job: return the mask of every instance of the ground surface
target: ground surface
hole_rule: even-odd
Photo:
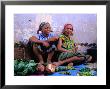
[[[49,76],[79,76],[79,74],[80,70],[86,68],[90,68],[90,74],[91,72],[92,76],[96,76],[97,74],[97,64],[95,63],[90,63],[86,64],[82,64],[74,66],[73,69],[65,70],[61,70],[61,68],[64,68],[66,66],[60,66],[60,70],[61,71],[58,71],[52,74],[48,75]],[[89,76],[89,75],[88,74],[88,76]]]

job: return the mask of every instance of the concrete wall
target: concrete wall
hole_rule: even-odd
[[[65,23],[69,23],[73,24],[74,28],[74,37],[76,42],[81,42],[86,43],[84,42],[91,43],[97,43],[97,15],[95,14],[38,14],[34,13],[36,14],[15,14],[14,17],[14,41],[17,42],[15,41],[20,41],[27,42],[30,36],[33,36],[31,35],[36,34],[36,32],[38,29],[40,23],[44,21],[45,21],[50,23],[55,34],[57,34],[61,33],[62,30]]]

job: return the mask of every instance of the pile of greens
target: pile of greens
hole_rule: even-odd
[[[60,72],[60,74],[70,75],[72,74],[68,71],[63,71],[65,72]]]
[[[71,73],[67,70],[77,70],[72,66],[65,66],[61,67],[57,67],[55,70],[55,72],[59,72],[61,74],[67,75],[71,75]]]
[[[17,76],[24,76],[33,74],[36,70],[36,62],[35,64],[34,60],[29,60],[19,59],[15,59],[14,62],[14,75]]]
[[[57,67],[55,70],[55,72],[64,71],[70,70],[74,70],[76,69],[72,66],[66,66],[64,67]]]
[[[78,72],[79,76],[93,76],[91,72],[90,68],[84,67],[86,68],[83,68],[79,70],[81,72]]]

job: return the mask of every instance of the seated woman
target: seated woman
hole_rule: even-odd
[[[81,61],[84,60],[86,62],[90,62],[92,58],[90,55],[86,55],[79,53],[77,53],[77,48],[75,44],[73,39],[70,37],[73,36],[73,32],[74,30],[72,25],[70,24],[65,24],[64,28],[61,35],[60,34],[57,47],[58,51],[60,51],[61,52],[58,58],[58,62],[54,62],[52,65],[54,68],[58,66],[62,65],[66,63],[69,63],[67,64],[73,66],[73,61],[77,60]]]
[[[53,55],[56,48],[55,44],[54,43],[57,39],[58,41],[58,37],[57,37],[52,33],[50,24],[47,22],[42,22],[40,25],[36,35],[31,37],[30,38],[29,40],[32,44],[33,51],[36,57],[36,60],[38,57],[39,64],[37,68],[39,69],[37,70],[41,70],[44,71],[44,68],[45,70],[43,63],[44,65],[44,62],[43,55],[48,54],[47,61],[47,63],[51,63],[51,60]],[[38,32],[41,31],[41,33]]]

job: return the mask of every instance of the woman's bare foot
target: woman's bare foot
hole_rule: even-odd
[[[54,65],[57,67],[63,64],[61,63],[63,62],[59,61],[57,62],[53,62],[53,66]]]
[[[44,72],[45,68],[44,65],[43,65],[40,63],[39,63],[36,68],[37,71],[40,72]]]

